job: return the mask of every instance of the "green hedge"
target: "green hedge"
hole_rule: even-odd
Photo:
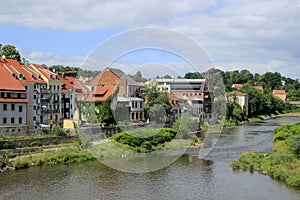
[[[176,136],[176,132],[175,130],[171,128],[152,129],[148,129],[144,128],[146,129],[137,129],[133,131],[123,132],[114,135],[113,138],[115,141],[119,143],[128,145],[135,149],[136,151],[141,152],[149,152],[155,150],[158,145],[163,144],[170,141]]]

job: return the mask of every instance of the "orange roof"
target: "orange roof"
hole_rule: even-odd
[[[233,94],[234,94],[238,96],[248,96],[248,94],[237,91],[234,91],[230,93]]]
[[[59,80],[59,75],[53,72],[46,67],[47,66],[41,65],[35,65],[35,66],[40,72],[42,74],[48,79],[55,80]]]
[[[243,84],[233,84],[233,87],[239,89],[241,89],[243,86]]]
[[[286,91],[284,90],[273,90],[273,94],[286,94]]]
[[[87,99],[87,101],[103,101],[107,99],[108,97],[112,95],[116,88],[115,86],[96,86],[94,90],[93,91],[89,93],[89,95]]]
[[[8,70],[2,66],[0,66],[0,90],[5,90],[22,91],[26,91],[26,89],[22,86],[18,80],[16,80]]]
[[[256,89],[262,91],[264,90],[263,86],[252,86]]]

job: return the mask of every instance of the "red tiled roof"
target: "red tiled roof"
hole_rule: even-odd
[[[230,93],[233,94],[234,94],[238,96],[248,96],[248,94],[237,91],[234,91]]]
[[[263,86],[252,86],[256,89],[262,91],[264,90]]]
[[[94,90],[91,92],[90,93],[87,99],[87,101],[103,101],[107,99],[108,97],[112,95],[116,88],[115,86],[96,86]]]
[[[284,90],[273,90],[273,94],[286,94],[286,91]]]
[[[233,87],[239,89],[241,89],[243,86],[243,84],[233,84]]]
[[[0,68],[0,90],[13,90],[22,91],[26,91],[26,89],[22,86],[18,80],[16,80],[8,70],[2,66],[2,62]]]
[[[41,73],[48,79],[55,80],[59,80],[59,75],[53,72],[46,67],[47,66],[41,65],[35,65],[35,66],[40,72]]]

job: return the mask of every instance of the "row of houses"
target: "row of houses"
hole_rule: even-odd
[[[0,59],[0,112],[0,132],[21,132],[23,133],[29,130],[38,130],[42,128],[51,128],[56,125],[61,127],[63,124],[63,120],[69,118],[74,118],[75,108],[75,99],[87,96],[89,92],[88,88],[81,82],[72,77],[65,77],[61,76],[56,73],[51,71],[46,67],[42,65],[31,65],[27,66],[21,65],[17,60],[3,58]]]
[[[73,122],[80,123],[84,123],[84,118],[78,111],[76,102],[81,101],[104,101],[112,97],[111,107],[115,112],[117,109],[116,121],[129,121],[136,122],[150,120],[145,118],[145,100],[139,97],[142,92],[145,85],[154,84],[162,91],[166,91],[170,99],[171,110],[172,112],[171,120],[175,120],[179,118],[181,113],[188,112],[193,116],[205,120],[203,121],[211,122],[213,118],[212,111],[212,92],[207,79],[153,79],[145,83],[139,83],[135,81],[121,70],[113,68],[107,68],[94,78],[87,81],[83,81],[73,77],[61,75],[56,72],[49,70],[46,66],[32,64],[28,66],[23,65],[12,59],[0,58],[0,131],[14,133],[23,132],[28,132],[28,130],[39,130],[43,128],[51,128],[54,126],[59,126],[63,127],[68,122],[72,127]]]

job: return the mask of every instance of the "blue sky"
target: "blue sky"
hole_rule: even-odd
[[[199,1],[195,0],[167,1],[163,3],[157,0],[150,1],[130,0],[92,1],[79,0],[73,1],[69,0],[63,1],[58,0],[46,1],[31,0],[27,1],[17,0],[3,3],[0,8],[0,43],[15,45],[26,59],[34,63],[50,65],[59,64],[82,67],[89,56],[104,42],[121,33],[138,28],[149,27],[164,28],[186,36],[200,45],[208,54],[215,66],[223,70],[247,69],[254,73],[263,73],[267,71],[276,71],[293,78],[300,78],[299,62],[300,54],[300,1],[286,0],[277,1],[273,0],[265,2],[255,0],[251,1],[227,0],[220,1],[206,0]],[[127,73],[147,64],[156,64],[176,71],[181,74],[193,70],[184,60],[167,52],[151,50],[132,51],[119,59],[113,66],[122,66]],[[167,41],[174,42],[169,36],[155,38],[158,42]],[[99,68],[102,63],[98,63],[95,68]],[[156,67],[153,73],[159,73]],[[188,52],[188,47],[184,46]]]

